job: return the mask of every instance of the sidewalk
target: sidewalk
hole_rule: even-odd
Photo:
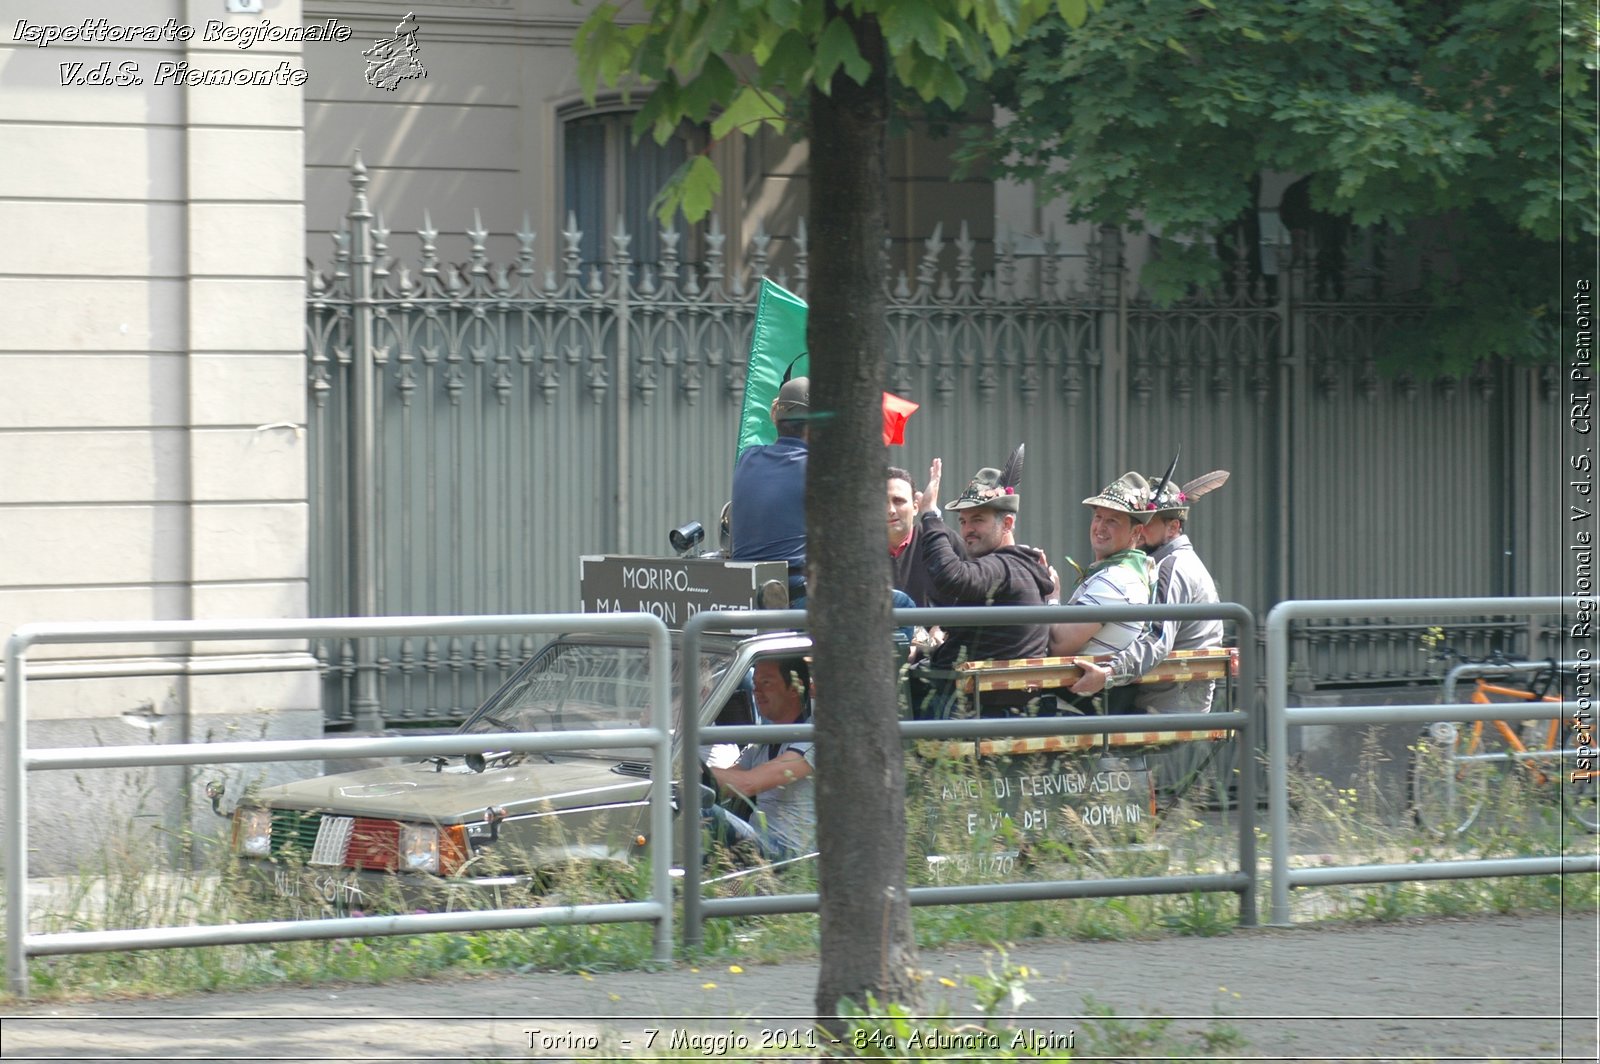
[[[1235,1056],[1321,1060],[1472,1059],[1596,1060],[1598,920],[1592,913],[1415,920],[1392,924],[1240,931],[1218,938],[1175,937],[1135,942],[1024,942],[1009,957],[1034,973],[1016,1023],[1060,1044],[1076,1038],[1078,1060],[1090,1053],[1086,1001],[1138,1020],[1158,1013],[1175,1018],[1174,1027],[1197,1032],[1225,1022],[1247,1041]],[[776,1042],[812,1012],[817,966],[810,960],[731,971],[729,966],[585,975],[521,974],[372,987],[343,986],[68,1005],[25,1005],[0,1017],[0,1059],[283,1060],[482,1060],[634,1058],[670,1044],[701,1051],[676,1054],[729,1061],[744,1059],[737,1036],[758,1047],[764,1030]],[[971,991],[938,982],[985,971],[990,952],[971,949],[923,951],[931,998],[970,1016]]]

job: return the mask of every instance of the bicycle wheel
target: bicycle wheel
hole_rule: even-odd
[[[1484,806],[1494,763],[1469,759],[1484,752],[1484,730],[1470,723],[1438,722],[1428,726],[1412,748],[1408,770],[1409,793],[1412,815],[1418,826],[1439,838],[1450,838],[1462,834],[1476,821]]]

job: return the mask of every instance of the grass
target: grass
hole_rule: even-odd
[[[1290,776],[1290,802],[1297,815],[1291,829],[1302,839],[1315,839],[1294,862],[1303,865],[1359,865],[1512,858],[1558,854],[1587,855],[1596,853],[1597,836],[1587,833],[1567,817],[1555,787],[1540,787],[1521,771],[1492,772],[1483,789],[1484,807],[1465,832],[1443,837],[1416,824],[1406,796],[1386,787],[1378,769],[1381,759],[1374,732],[1366,736],[1359,774],[1350,787],[1336,788],[1324,780],[1300,774]],[[1600,902],[1600,879],[1591,875],[1558,876],[1543,875],[1466,879],[1422,880],[1366,885],[1340,885],[1295,890],[1291,898],[1297,919],[1390,921],[1411,916],[1448,916],[1540,910],[1595,908]]]
[[[1059,1016],[1042,1022],[1021,1018],[1020,1011],[1031,998],[1026,988],[1034,974],[1025,966],[1012,963],[1003,948],[990,955],[985,973],[964,976],[961,983],[942,977],[939,982],[951,988],[963,986],[971,992],[976,1016],[956,1018],[943,1008],[925,1014],[899,1004],[881,1004],[870,998],[863,1006],[845,1006],[837,1031],[803,1025],[785,1034],[784,1045],[760,1046],[757,1039],[728,1028],[711,1035],[690,1033],[676,1039],[680,1044],[641,1053],[607,1046],[605,1052],[583,1058],[598,1060],[673,1060],[736,1056],[740,1059],[796,1060],[795,1051],[805,1051],[808,1059],[877,1059],[905,1061],[965,1058],[992,1060],[1150,1059],[1203,1060],[1223,1064],[1248,1048],[1244,1038],[1219,1010],[1211,1022],[1196,1030],[1191,1019],[1182,1028],[1170,1017],[1158,1016],[1130,1019],[1085,995],[1086,1015],[1065,1025]]]
[[[454,972],[555,970],[592,972],[647,967],[653,962],[653,928],[646,924],[615,924],[39,957],[29,962],[35,998],[159,995],[323,981],[374,983]],[[1403,799],[1386,793],[1374,770],[1343,790],[1304,776],[1292,780],[1297,833],[1317,841],[1300,860],[1331,865],[1594,852],[1594,837],[1575,832],[1552,803],[1515,775],[1498,782],[1488,807],[1468,832],[1444,841],[1410,825]],[[1103,831],[1076,822],[1056,834],[1057,844],[1027,839],[990,799],[976,805],[977,821],[954,815],[936,780],[912,800],[908,817],[913,846],[948,855],[1017,851],[1002,871],[1014,879],[1074,879],[1220,870],[1232,867],[1236,844],[1228,835],[1202,831],[1208,803],[1201,789],[1135,829]],[[275,915],[242,898],[229,877],[217,875],[226,862],[216,839],[191,839],[178,846],[136,844],[150,834],[124,831],[49,904],[35,905],[30,923],[43,932],[241,922]],[[1013,943],[1035,938],[1130,939],[1172,934],[1225,934],[1237,921],[1237,900],[1229,894],[1187,894],[914,908],[916,939],[925,948],[961,943]],[[1387,921],[1406,917],[1593,907],[1600,902],[1600,880],[1592,876],[1526,876],[1301,889],[1294,896],[1298,919]],[[794,958],[816,948],[816,916],[786,914],[752,918],[708,920],[692,961],[756,963]],[[649,886],[643,866],[567,869],[551,882],[550,891],[569,904],[644,896]],[[931,864],[918,856],[907,867],[911,886],[997,881],[980,862]],[[740,892],[809,892],[815,890],[814,870],[803,866],[786,871],[780,880],[738,884]],[[173,851],[191,853],[195,872],[155,874]]]

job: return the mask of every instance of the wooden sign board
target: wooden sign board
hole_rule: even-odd
[[[649,613],[661,618],[671,630],[681,629],[693,615],[705,611],[747,611],[760,608],[760,589],[767,580],[787,581],[787,568],[784,562],[737,562],[718,559],[606,555],[580,558],[580,608],[583,613]]]
[[[921,772],[913,771],[913,790],[921,790],[922,824],[912,823],[912,832],[921,831],[930,862],[942,882],[948,875],[976,873],[980,878],[1008,877],[1020,849],[1044,859],[1060,859],[1065,852],[1125,847],[1149,837],[1155,825],[1151,774],[1143,758],[1058,753],[1028,756],[986,756],[920,761]],[[920,752],[931,753],[942,744],[927,744]]]

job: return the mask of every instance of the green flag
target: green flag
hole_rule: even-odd
[[[771,419],[770,407],[786,377],[807,376],[809,372],[806,339],[807,306],[803,300],[768,279],[763,278],[758,296],[736,452],[736,456],[752,445],[772,443],[776,440],[776,428]]]

